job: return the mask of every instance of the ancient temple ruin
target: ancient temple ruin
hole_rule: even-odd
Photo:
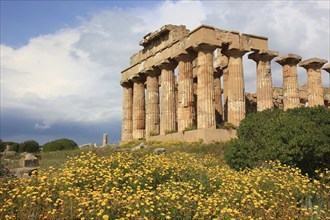
[[[264,110],[270,108],[280,108],[287,109],[306,105],[310,106],[329,105],[330,95],[330,89],[322,87],[321,72],[322,65],[325,71],[330,72],[329,65],[325,59],[313,58],[302,61],[301,56],[294,54],[289,54],[279,57],[279,52],[268,49],[268,38],[266,37],[224,30],[204,25],[190,31],[185,26],[165,25],[160,29],[146,35],[140,43],[144,48],[130,58],[130,67],[122,71],[121,78],[121,84],[123,88],[122,141],[143,138],[161,140],[169,134],[172,138],[187,140],[206,137],[205,135],[216,131],[218,125],[224,122],[237,126],[248,112]],[[248,58],[256,62],[256,78],[257,86],[255,94],[245,93],[242,57],[248,53]],[[272,83],[271,64],[272,59],[283,67],[283,88],[274,88]],[[297,65],[307,70],[307,86],[298,87]],[[223,135],[214,132],[214,141],[232,137],[234,134]],[[189,134],[191,129],[196,131]]]

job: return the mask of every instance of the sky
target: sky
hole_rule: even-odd
[[[246,1],[140,1],[23,1],[1,1],[0,38],[1,89],[0,138],[4,141],[22,142],[33,139],[42,144],[60,138],[68,138],[76,141],[79,145],[89,143],[101,144],[103,133],[107,133],[109,143],[117,143],[121,137],[121,123],[122,89],[119,82],[121,71],[129,67],[129,57],[143,48],[138,43],[147,33],[154,31],[166,24],[184,25],[191,30],[202,24],[210,25],[221,29],[238,31],[268,37],[269,49],[279,51],[280,56],[290,52],[302,56],[302,60],[314,57],[330,60],[330,0],[320,1]],[[256,82],[256,66],[254,61],[246,59],[246,54],[243,59],[246,92],[255,92]],[[282,86],[282,70],[279,64],[272,62],[273,86]],[[306,84],[306,70],[298,67],[299,83]],[[329,74],[322,70],[323,85],[329,86]]]

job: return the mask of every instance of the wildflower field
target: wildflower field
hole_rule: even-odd
[[[27,179],[1,178],[0,183],[0,219],[330,219],[330,170],[318,174],[318,178],[312,180],[301,174],[299,169],[286,166],[276,162],[265,163],[262,167],[243,171],[236,171],[223,164],[212,154],[202,154],[189,152],[173,151],[158,155],[151,151],[143,150],[136,152],[125,151],[113,152],[106,155],[98,154],[92,151],[83,151],[79,155],[70,157],[63,166],[41,169],[38,173]]]

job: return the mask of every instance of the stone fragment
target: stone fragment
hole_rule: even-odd
[[[159,155],[159,154],[166,153],[166,152],[165,148],[158,148],[154,149],[154,152]]]

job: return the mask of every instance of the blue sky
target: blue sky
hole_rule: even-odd
[[[41,144],[59,138],[66,137],[75,140],[78,144],[91,143],[101,143],[103,133],[108,133],[110,142],[119,142],[121,132],[121,88],[119,84],[120,72],[129,66],[129,57],[141,49],[138,43],[146,34],[157,29],[166,24],[184,24],[189,29],[193,29],[202,24],[212,25],[219,28],[244,32],[269,37],[269,49],[278,50],[281,56],[287,53],[297,53],[305,59],[312,57],[319,57],[329,60],[329,40],[330,1],[323,1],[1,1],[1,123],[0,138],[6,141],[22,141],[32,139],[36,140]],[[244,58],[245,84],[247,91],[255,91],[255,62]],[[281,66],[272,62],[273,84],[280,87],[282,83]],[[305,69],[299,68],[299,83],[306,83]],[[326,86],[329,81],[329,76],[322,71],[323,82]]]

